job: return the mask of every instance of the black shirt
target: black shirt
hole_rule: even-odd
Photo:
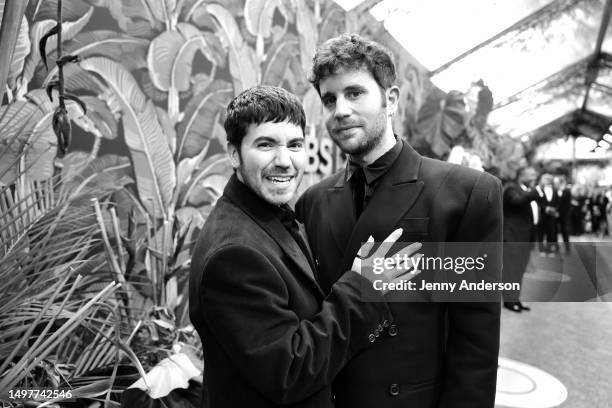
[[[402,147],[402,142],[396,135],[396,143],[393,147],[372,163],[362,168],[365,180],[365,188],[362,208],[365,209],[376,188],[380,182],[382,178],[389,170],[401,153]],[[361,166],[349,159],[346,172],[346,182],[350,182],[355,173]],[[351,182],[351,186],[353,193],[354,198],[356,187]]]

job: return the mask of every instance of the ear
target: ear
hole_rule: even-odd
[[[238,169],[240,166],[240,154],[237,147],[231,143],[227,143],[227,150],[229,157],[231,165],[234,169]]]
[[[396,114],[398,107],[399,101],[400,91],[398,86],[392,86],[389,88],[387,88],[385,92],[387,101],[387,112],[388,116],[392,116]]]

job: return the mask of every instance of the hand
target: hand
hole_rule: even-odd
[[[363,244],[354,260],[351,270],[363,276],[372,282],[379,280],[383,281],[382,288],[388,288],[384,283],[398,283],[404,280],[409,280],[418,275],[421,271],[417,269],[418,261],[424,254],[415,254],[423,245],[417,242],[406,246],[393,254],[389,254],[394,243],[401,237],[403,230],[400,228],[392,232],[374,252],[369,257],[365,257],[371,250],[374,245],[374,239],[370,236],[367,242]],[[362,274],[362,266],[374,266],[378,265],[383,272],[375,273]],[[380,291],[383,295],[389,291],[385,289]]]

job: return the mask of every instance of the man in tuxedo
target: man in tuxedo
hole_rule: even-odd
[[[392,54],[379,44],[356,35],[345,34],[327,41],[318,48],[314,57],[311,81],[321,97],[327,130],[334,141],[349,157],[347,167],[308,189],[296,204],[298,218],[304,221],[318,269],[320,283],[324,291],[329,291],[340,277],[338,272],[351,263],[351,255],[370,234],[379,240],[400,225],[404,231],[401,240],[407,242],[493,242],[502,244],[501,186],[499,180],[489,174],[421,156],[407,143],[393,133],[390,120],[397,110],[400,97]],[[340,408],[400,407],[421,408],[427,407],[490,408],[494,406],[499,340],[500,303],[470,302],[445,303],[439,302],[399,302],[389,304],[395,320],[377,344],[354,356],[334,381],[335,405]],[[498,276],[501,272],[501,258],[491,261]]]
[[[557,223],[558,231],[561,233],[565,248],[566,253],[570,252],[569,230],[570,218],[570,213],[572,205],[572,196],[571,191],[566,182],[565,176],[554,176],[553,184],[558,197],[558,214]]]
[[[540,197],[538,202],[540,206],[540,215],[541,215],[539,232],[540,236],[540,242],[544,244],[541,248],[546,255],[553,257],[558,252],[557,229],[557,222],[559,215],[558,211],[559,201],[559,197],[554,187],[552,174],[545,173],[541,176],[539,185]]]
[[[527,268],[537,233],[536,229],[540,216],[540,210],[537,203],[540,199],[540,195],[535,186],[537,178],[537,173],[533,167],[524,167],[518,171],[516,180],[508,183],[504,186],[503,197],[503,239],[504,243],[503,258],[503,281],[509,283],[517,283],[521,284],[523,276]],[[531,309],[520,302],[520,290],[516,291],[505,291],[504,296],[504,307],[515,312],[527,311]]]
[[[193,253],[190,281],[190,317],[203,342],[206,386],[203,393],[208,408],[257,407],[332,407],[331,380],[347,361],[378,341],[384,328],[394,322],[382,291],[375,291],[370,281],[359,273],[361,258],[356,258],[329,290],[324,293],[315,279],[314,262],[301,228],[287,204],[293,197],[303,175],[306,159],[304,147],[304,112],[297,97],[280,88],[259,86],[244,91],[229,104],[225,123],[230,160],[235,172],[205,223]],[[401,280],[406,271],[391,268],[376,276],[389,284]],[[412,245],[397,253],[410,255],[418,247]],[[402,234],[400,229],[389,236],[392,243]],[[378,300],[370,303],[362,302],[362,295]],[[380,247],[370,257],[383,257]],[[362,248],[363,256],[369,248]]]

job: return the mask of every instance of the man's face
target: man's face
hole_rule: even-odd
[[[566,184],[565,179],[562,177],[554,177],[553,180],[553,186],[557,189],[561,189],[565,188]]]
[[[387,122],[386,95],[369,72],[363,69],[355,70],[347,70],[341,69],[336,73],[321,80],[319,86],[321,98],[324,108],[324,117],[327,129],[331,137],[343,152],[355,156],[364,155],[373,150],[381,141],[386,130]]]
[[[289,202],[294,195],[302,179],[306,162],[306,154],[304,144],[304,136],[301,127],[288,122],[267,122],[259,125],[250,124],[245,136],[241,142],[240,151],[234,146],[230,144],[228,149],[233,167],[237,170],[237,177],[263,199],[272,204],[279,205]]]
[[[534,185],[537,179],[537,172],[531,167],[526,169],[521,173],[521,177],[519,181],[519,182],[525,185],[530,187]]]

